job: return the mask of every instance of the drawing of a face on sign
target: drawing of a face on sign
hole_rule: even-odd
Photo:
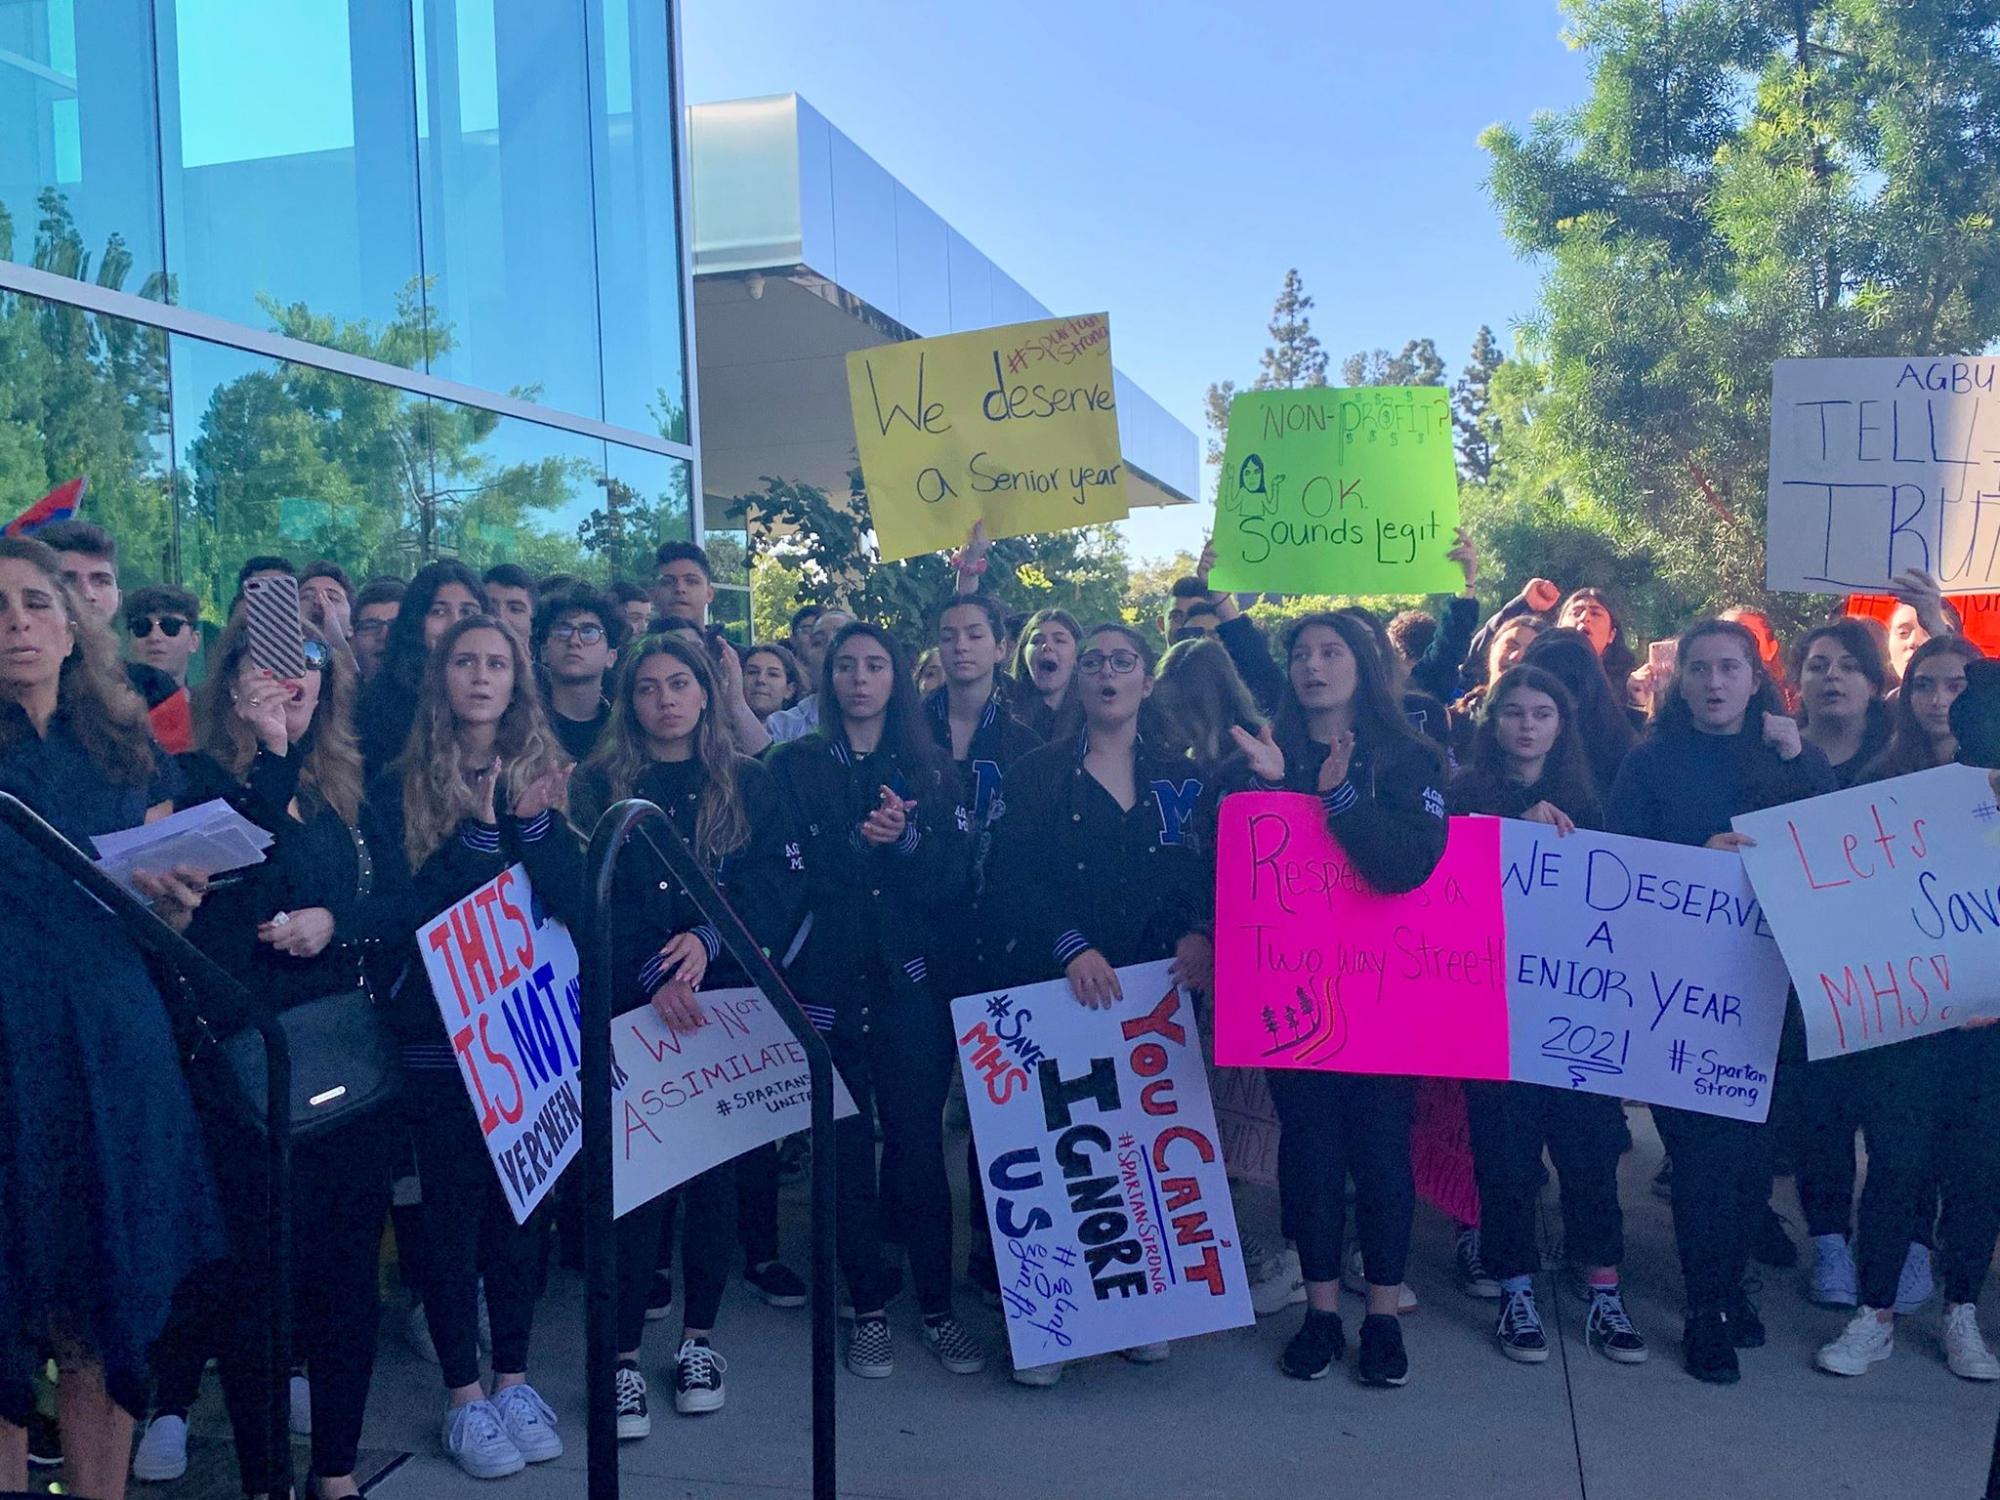
[[[1247,455],[1239,469],[1239,489],[1246,493],[1265,494],[1264,468],[1260,455],[1254,454]]]

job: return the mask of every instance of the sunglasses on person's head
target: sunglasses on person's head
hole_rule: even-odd
[[[1141,659],[1139,653],[1128,648],[1109,652],[1091,651],[1083,653],[1077,660],[1077,669],[1085,675],[1094,676],[1107,673],[1118,676],[1128,675],[1139,666]]]
[[[156,626],[167,639],[178,638],[184,630],[191,628],[191,623],[183,617],[169,615],[141,617],[128,622],[128,629],[134,639],[149,638]]]
[[[593,622],[564,622],[551,627],[551,635],[564,642],[576,641],[586,645],[596,644],[604,639],[605,631],[601,625]]]

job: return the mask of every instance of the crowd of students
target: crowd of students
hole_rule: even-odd
[[[1057,979],[1086,1007],[1118,1003],[1120,967],[1161,958],[1198,998],[1212,991],[1215,830],[1222,797],[1259,788],[1314,794],[1357,876],[1385,893],[1415,889],[1443,856],[1449,812],[1484,814],[1730,850],[1735,814],[1985,753],[1998,736],[2000,669],[1958,635],[1933,579],[1905,578],[1906,619],[1823,624],[1786,653],[1755,611],[1694,623],[1641,666],[1612,598],[1536,579],[1482,623],[1474,547],[1455,539],[1466,588],[1436,615],[1346,609],[1297,619],[1274,644],[1202,570],[1174,585],[1164,657],[1129,623],[1086,625],[1059,608],[1021,617],[983,587],[984,539],[954,555],[959,587],[927,621],[874,622],[815,605],[797,611],[787,641],[741,648],[707,618],[716,590],[699,546],[662,546],[651,591],[441,561],[357,588],[337,565],[253,557],[241,573],[299,578],[306,673],[285,681],[258,667],[239,612],[204,646],[198,600],[168,586],[120,592],[115,539],[76,521],[0,543],[0,782],[77,843],[219,797],[273,836],[267,859],[225,885],[183,868],[138,877],[157,914],[273,1007],[366,984],[401,1057],[401,1101],[300,1145],[295,1161],[293,1431],[311,1434],[311,1494],[350,1497],[375,1356],[381,1226],[392,1219],[417,1344],[441,1368],[443,1449],[468,1475],[493,1480],[562,1454],[559,1417],[529,1379],[535,1315],[557,1223],[567,1258],[583,1228],[565,1197],[517,1225],[494,1173],[412,935],[423,921],[520,861],[550,912],[575,919],[592,820],[627,796],[662,806],[823,1031],[859,1112],[836,1127],[837,1239],[854,1376],[894,1373],[888,1305],[909,1277],[926,1351],[954,1374],[982,1371],[989,1351],[955,1311],[961,1277],[996,1301],[995,1260],[977,1191],[961,1236],[945,1167],[953,995]],[[240,1113],[172,1027],[174,992],[97,908],[10,834],[0,998],[0,1489],[21,1487],[58,1440],[39,1408],[50,1362],[71,1493],[105,1496],[186,1470],[189,1404],[216,1356],[246,1495],[292,1490],[287,1434],[269,1432],[262,1332],[263,1157]],[[1682,1362],[1697,1379],[1727,1383],[1765,1335],[1745,1277],[1752,1253],[1768,1258],[1774,1152],[1797,1174],[1812,1243],[1807,1295],[1856,1314],[1816,1362],[1854,1376],[1892,1352],[1895,1322],[1944,1287],[1946,1359],[1962,1378],[2000,1379],[1974,1310],[2000,1225],[2000,1032],[1978,1028],[1809,1064],[1794,1016],[1769,1125],[1656,1107],[1683,1281]],[[1406,1384],[1413,1080],[1274,1069],[1284,1249],[1253,1267],[1259,1314],[1304,1305],[1281,1371],[1318,1380],[1343,1358],[1342,1281],[1365,1297],[1354,1369],[1365,1385]],[[1618,1100],[1515,1083],[1465,1085],[1481,1222],[1459,1226],[1455,1268],[1467,1293],[1495,1300],[1498,1350],[1528,1364],[1551,1353],[1534,1290],[1536,1200],[1552,1163],[1589,1344],[1623,1365],[1650,1352],[1623,1303],[1617,1162],[1630,1141]],[[618,1435],[644,1438],[653,1418],[641,1347],[647,1322],[672,1316],[677,1237],[682,1324],[667,1378],[677,1413],[722,1407],[721,1295],[741,1249],[745,1283],[774,1306],[802,1306],[806,1287],[778,1256],[779,1150],[761,1148],[618,1221]],[[618,985],[678,1030],[702,1025],[701,990],[744,981],[694,902],[641,852],[622,867],[612,935]],[[1060,1364],[1012,1371],[1021,1385],[1054,1386]],[[1856,1133],[1870,1164],[1856,1203]]]

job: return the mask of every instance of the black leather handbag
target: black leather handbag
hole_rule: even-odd
[[[381,1020],[357,949],[357,986],[316,998],[274,1013],[286,1040],[291,1060],[290,1133],[293,1142],[309,1141],[391,1103],[400,1093],[399,1052]],[[215,1044],[233,1084],[231,1093],[247,1124],[261,1134],[269,1126],[266,1051],[263,1035],[253,1025],[232,1033]],[[358,897],[366,898],[373,886],[373,859],[360,833],[350,827],[358,861]],[[204,1037],[214,1040],[204,1024]]]

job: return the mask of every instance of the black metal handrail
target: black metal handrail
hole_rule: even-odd
[[[226,998],[237,1019],[258,1031],[265,1047],[267,1168],[266,1189],[268,1279],[271,1301],[266,1348],[272,1385],[266,1417],[265,1451],[290,1456],[288,1431],[291,1317],[290,1272],[291,1178],[290,1137],[291,1062],[286,1037],[273,1012],[254,1001],[242,984],[157,916],[30,807],[12,795],[0,791],[0,820],[110,913],[137,947],[160,961],[202,995]]]
[[[812,1193],[812,1329],[813,1493],[816,1500],[835,1500],[835,1169],[833,1063],[825,1040],[810,1024],[779,971],[753,937],[663,811],[652,802],[634,798],[607,809],[591,834],[584,942],[581,946],[582,996],[583,1173],[586,1221],[587,1494],[590,1500],[619,1500],[615,1399],[617,1267],[613,1215],[611,1028],[616,981],[612,971],[613,888],[618,859],[635,835],[646,842],[721,937],[724,946],[797,1039],[807,1055],[811,1092]]]

